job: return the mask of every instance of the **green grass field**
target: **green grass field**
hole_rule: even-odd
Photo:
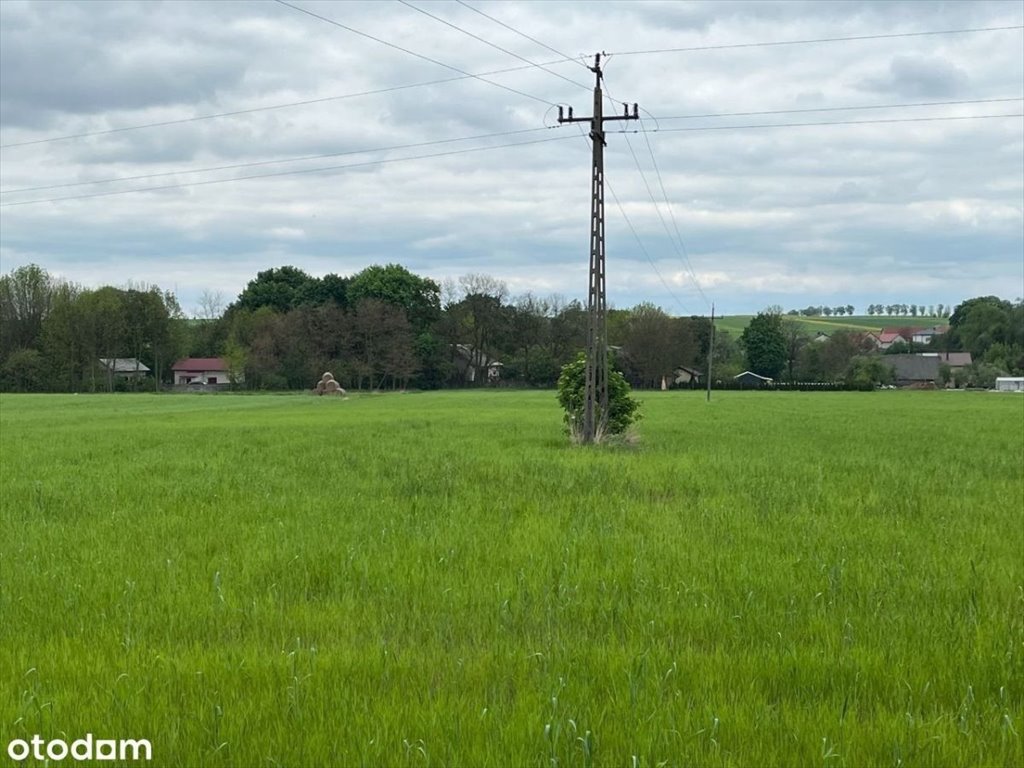
[[[928,317],[903,317],[869,316],[796,317],[787,315],[784,319],[796,323],[806,331],[812,334],[821,331],[829,334],[838,330],[869,331],[879,331],[884,327],[928,327],[948,324],[948,319]],[[716,329],[729,332],[734,338],[738,338],[749,323],[754,315],[728,315],[715,320]]]
[[[887,766],[1021,766],[1024,756],[1024,397],[984,393],[717,393],[709,406],[698,392],[645,393],[639,447],[584,449],[566,445],[553,392],[449,392],[326,399],[297,396],[3,396],[0,405],[0,748],[19,738],[147,738],[159,766]]]

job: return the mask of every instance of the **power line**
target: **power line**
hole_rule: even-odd
[[[459,4],[472,11],[542,47],[562,57],[567,61],[571,61],[589,70],[588,66],[576,58],[567,56],[563,53],[529,35],[470,5],[462,0],[456,0]]]
[[[589,91],[589,87],[562,75],[540,64],[534,62],[516,53],[491,42],[459,26],[414,5],[406,0],[397,0],[402,4],[422,14],[464,34],[501,52],[516,58],[580,88]]]
[[[655,117],[656,121],[682,120],[742,116],[753,116],[827,112],[872,110],[921,107],[996,103],[1024,101],[1022,97],[1001,98],[966,100],[923,102],[888,104],[791,109],[758,111],[712,113],[661,117]]]
[[[645,131],[644,136],[661,191],[666,203],[676,236],[682,251],[683,261],[699,293],[706,303],[712,304],[704,292],[694,270],[669,199],[649,136]],[[641,128],[643,124],[641,120]]]
[[[710,308],[711,303],[701,287],[691,262],[683,239],[655,157],[652,144],[645,130],[644,136],[658,180],[666,206],[673,224],[676,240],[673,239],[646,177],[627,135],[624,136],[627,146],[655,208],[657,214],[675,251],[680,258],[701,297]],[[613,100],[606,86],[605,91],[609,100]],[[643,128],[642,120],[639,124]]]
[[[659,280],[671,298],[678,304],[684,315],[688,313],[685,306],[672,290],[658,269],[656,264],[640,238],[638,233],[625,211],[609,180],[606,175],[605,182],[612,197],[623,218],[634,237],[641,251],[651,265]]]
[[[286,0],[274,0],[279,4],[370,40],[429,62],[499,88],[544,104],[558,106],[550,101],[468,72],[452,65],[440,61],[361,31],[291,3]]]
[[[609,55],[639,55],[733,49],[841,42],[916,37],[925,36],[1019,30],[1024,29],[1024,24],[1008,26],[927,31],[824,38],[743,43],[628,51],[619,51]]]
[[[449,78],[339,95],[197,116],[46,138],[0,145],[0,149],[19,147],[167,126],[289,108],[386,93],[472,79],[470,75]],[[1006,98],[871,105],[739,112],[729,112],[659,117],[657,121],[681,120],[741,116],[754,116],[839,111],[851,111],[932,106],[958,105],[1023,101],[1022,97]],[[538,65],[520,66],[479,73],[475,76],[501,74],[523,71],[538,66],[548,66],[576,59],[563,59]]]
[[[398,158],[393,158],[297,170],[282,171],[223,179],[208,180],[146,187],[128,190],[124,190],[6,203],[0,203],[0,207],[8,207],[113,196],[120,195],[227,183],[257,179],[316,173],[353,168],[397,163],[407,161],[436,158],[504,148],[537,144],[563,140],[572,136],[558,136],[554,137],[482,147],[475,147],[429,154]]]
[[[298,101],[196,116],[66,135],[0,145],[0,149],[28,146],[67,140],[84,138],[138,130],[182,124],[199,121],[231,117],[261,112],[316,104],[359,97],[383,94],[401,90],[432,86],[492,75],[523,71],[536,66],[549,66],[567,61],[564,59],[560,61],[545,62],[541,65],[519,66],[460,76],[378,89]]]
[[[685,305],[678,298],[665,280],[652,257],[643,243],[637,231],[633,225],[605,173],[604,182],[612,196],[615,203],[638,245],[641,251],[651,265],[656,275],[668,294],[679,306],[683,314],[687,314]],[[580,134],[589,147],[592,141],[581,126],[577,125]]]
[[[857,121],[831,121],[800,123],[788,123],[712,126],[672,128],[639,129],[614,131],[610,133],[643,133],[688,132],[730,130],[826,126],[905,123],[1003,118],[1024,117],[1024,113],[1013,113],[1011,114],[993,114],[958,116],[865,120]]]
[[[8,194],[57,189],[100,184],[140,180],[185,174],[201,173],[264,166],[285,163],[298,162],[350,155],[406,149],[465,141],[493,138],[550,130],[559,126],[525,129],[421,142],[385,147],[370,148],[281,159],[260,161],[191,169],[161,172],[132,176],[66,183],[43,186],[0,190],[0,194]]]
[[[664,217],[661,212],[658,202],[628,138],[628,133],[625,137],[627,146],[655,209],[657,215],[663,226],[672,246],[690,273],[694,283],[705,302],[710,303],[700,286],[687,256],[685,256],[685,251],[681,251],[676,241],[672,239],[672,234]],[[663,184],[662,190],[665,197],[665,201],[671,213],[671,206]],[[682,238],[676,225],[676,233],[681,244]],[[673,222],[675,222],[674,214],[672,214]]]

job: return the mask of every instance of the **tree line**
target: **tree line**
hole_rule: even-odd
[[[554,387],[560,372],[585,346],[588,313],[582,304],[556,295],[543,297],[528,293],[512,297],[505,283],[487,275],[469,274],[443,285],[391,263],[371,266],[352,276],[315,277],[289,265],[259,272],[227,308],[212,294],[203,294],[199,319],[185,317],[174,295],[155,286],[85,288],[54,277],[36,264],[19,268],[0,278],[0,388],[9,391],[107,391],[119,388],[156,388],[172,383],[171,365],[182,357],[221,357],[227,362],[232,380],[249,389],[310,389],[324,371],[331,371],[346,388],[363,389],[480,386],[496,383],[488,371],[500,369],[499,382],[538,387]],[[704,366],[711,326],[707,318],[672,318],[659,308],[645,304],[630,310],[611,310],[608,325],[620,366],[638,386],[656,386],[680,365]],[[153,371],[137,381],[117,378],[100,359],[135,358]]]
[[[208,293],[201,300],[201,318],[186,318],[174,294],[151,284],[86,288],[55,278],[36,264],[18,268],[0,278],[0,388],[9,391],[108,391],[117,388],[158,388],[174,381],[170,366],[181,357],[219,357],[226,360],[236,386],[252,389],[308,389],[328,370],[348,389],[479,387],[497,383],[553,388],[563,366],[575,359],[586,343],[587,313],[581,302],[559,296],[511,295],[505,283],[488,275],[470,274],[440,284],[396,264],[370,266],[352,276],[312,276],[297,267],[284,266],[259,272],[227,307]],[[712,349],[714,378],[725,381],[746,369],[780,380],[836,382],[874,375],[871,345],[862,333],[839,331],[819,342],[775,307],[755,317],[739,339],[719,330],[711,346],[711,324],[707,317],[673,317],[654,304],[642,303],[632,308],[608,310],[608,335],[616,366],[633,386],[650,389],[673,383],[680,367],[704,373]],[[1014,373],[1024,368],[1021,305],[986,296],[960,304],[950,318],[951,331],[934,341],[950,351],[964,349],[995,370]],[[133,358],[152,369],[152,375],[135,381],[120,379],[99,362],[104,358]]]
[[[904,316],[941,319],[948,318],[954,309],[943,304],[922,305],[901,303],[880,304],[869,304],[866,309],[867,316]],[[791,316],[815,317],[848,316],[855,316],[855,307],[851,304],[834,306],[820,305],[813,305],[800,309],[792,309],[785,313]]]

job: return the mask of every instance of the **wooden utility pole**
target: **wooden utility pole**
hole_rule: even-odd
[[[586,371],[582,441],[590,444],[603,433],[607,424],[609,403],[608,390],[609,371],[607,341],[604,197],[604,150],[605,142],[604,121],[638,120],[638,105],[634,103],[632,115],[625,103],[622,116],[604,117],[603,112],[601,54],[596,54],[591,71],[595,73],[593,116],[574,118],[572,106],[568,108],[568,116],[564,116],[563,107],[559,106],[559,123],[591,122],[590,136],[592,144],[591,215]]]
[[[711,398],[712,374],[712,363],[714,346],[715,328],[714,322],[715,320],[715,310],[714,305],[712,302],[711,313],[711,321],[709,335],[709,343],[707,363],[707,401],[710,402]]]

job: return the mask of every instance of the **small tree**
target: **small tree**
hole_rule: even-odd
[[[557,387],[558,391],[558,400],[565,412],[564,419],[569,434],[575,439],[579,434],[582,427],[584,413],[586,374],[586,359],[584,354],[580,353],[575,360],[562,367]],[[631,424],[640,419],[638,411],[640,405],[639,401],[630,396],[631,388],[620,371],[610,368],[608,381],[609,403],[605,434],[615,435],[623,433]]]

